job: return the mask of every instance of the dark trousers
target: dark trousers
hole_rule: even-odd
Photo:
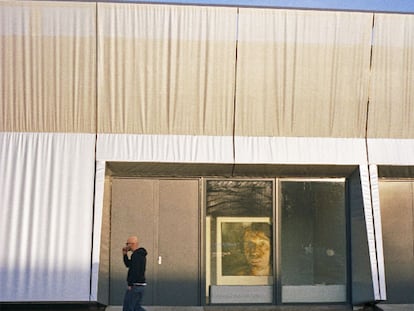
[[[141,307],[141,303],[143,298],[145,287],[146,286],[133,286],[128,289],[127,290],[124,297],[123,307],[123,311],[145,311],[145,309]]]

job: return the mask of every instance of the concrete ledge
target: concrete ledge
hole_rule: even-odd
[[[414,311],[414,304],[378,304],[377,306],[383,310],[384,311]]]
[[[204,307],[200,306],[142,306],[148,311],[204,311]],[[122,306],[109,306],[104,310],[109,311],[122,311]]]
[[[269,303],[272,303],[273,299],[273,286],[249,286],[241,285],[243,286],[231,285],[227,286],[223,285],[218,286],[212,285],[210,288],[211,303],[216,304],[228,303],[239,304]]]

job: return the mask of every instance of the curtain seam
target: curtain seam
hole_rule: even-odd
[[[236,19],[236,24],[235,45],[235,56],[234,77],[234,83],[233,104],[233,129],[232,138],[233,158],[232,171],[231,176],[234,176],[236,161],[236,148],[235,144],[236,126],[236,115],[237,93],[237,79],[238,57],[238,52],[239,30],[239,8],[237,8]]]

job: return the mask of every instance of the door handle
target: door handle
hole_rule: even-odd
[[[158,264],[161,265],[162,263],[162,257],[160,256],[158,256]]]

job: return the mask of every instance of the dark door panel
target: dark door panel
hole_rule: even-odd
[[[121,249],[129,235],[138,235],[141,246],[147,249],[147,286],[143,305],[199,305],[199,217],[198,180],[166,180],[144,179],[113,179],[112,186],[111,227],[110,260],[110,305],[121,305],[126,287],[126,278],[127,270],[122,261],[122,254]]]
[[[199,305],[199,249],[198,245],[199,241],[198,224],[199,224],[198,205],[198,180],[160,180],[159,244],[159,253],[160,259],[158,267],[158,271],[157,294],[156,298],[158,305],[167,305],[194,306]]]

